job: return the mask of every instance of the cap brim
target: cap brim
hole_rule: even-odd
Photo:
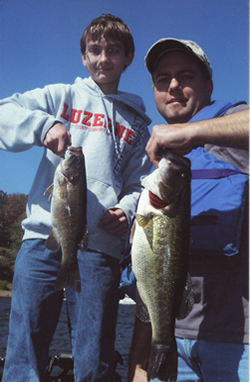
[[[158,41],[150,48],[145,57],[145,62],[146,66],[151,74],[152,74],[155,67],[161,56],[163,56],[166,52],[174,50],[183,50],[193,55],[195,55],[194,54],[190,48],[189,48],[183,43],[179,40],[175,39],[162,39]]]

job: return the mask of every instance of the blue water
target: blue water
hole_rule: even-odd
[[[128,302],[128,304],[124,303],[119,305],[119,309],[117,326],[116,349],[121,355],[123,359],[123,365],[118,364],[117,371],[122,376],[122,382],[126,382],[126,375],[127,363],[133,329],[135,313],[135,305],[131,304],[131,301],[126,299],[121,302]],[[50,350],[50,355],[57,355],[61,352],[70,352],[71,350],[67,319],[66,308],[64,303],[59,321]],[[0,339],[0,357],[5,357],[8,332],[8,326],[11,298],[0,298],[0,326],[1,330]],[[2,370],[0,367],[0,375],[2,374]]]

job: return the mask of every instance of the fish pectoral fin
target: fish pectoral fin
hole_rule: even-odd
[[[144,227],[146,226],[151,219],[151,214],[144,215],[136,213],[135,212],[135,216],[137,221],[139,225],[139,226]]]
[[[54,229],[52,229],[50,234],[45,243],[46,248],[52,250],[58,250],[60,246],[60,244],[54,235],[53,230]]]
[[[44,195],[49,195],[49,200],[51,200],[53,192],[54,186],[54,184],[51,185],[45,190]]]

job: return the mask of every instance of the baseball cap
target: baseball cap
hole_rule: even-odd
[[[145,63],[148,70],[152,74],[154,69],[160,58],[168,52],[168,51],[181,50],[191,54],[197,58],[203,63],[207,70],[211,79],[212,79],[212,68],[209,60],[206,55],[202,49],[198,44],[193,41],[189,40],[178,39],[172,38],[162,38],[152,45],[148,51],[145,57]]]

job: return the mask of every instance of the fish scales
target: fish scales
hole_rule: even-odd
[[[52,193],[51,210],[52,229],[50,235],[46,242],[46,247],[50,249],[55,250],[61,247],[62,253],[62,260],[55,286],[55,290],[59,290],[65,288],[68,284],[75,290],[80,291],[80,278],[77,260],[77,254],[78,246],[86,234],[87,225],[86,212],[87,205],[86,201],[87,193],[85,163],[84,156],[81,147],[74,147],[70,146],[67,150],[65,155],[65,159],[58,165],[55,173],[53,186],[46,190],[45,194]]]
[[[191,176],[189,160],[176,156],[169,152],[165,151],[158,169],[144,179],[143,184],[145,188],[142,192],[137,208],[135,228],[132,246],[132,265],[137,281],[137,286],[140,297],[147,308],[152,326],[152,341],[150,358],[148,368],[148,380],[158,378],[163,381],[176,381],[177,375],[177,352],[174,334],[175,320],[179,315],[179,311],[187,278],[187,272],[190,232],[190,182]],[[152,194],[154,199],[159,199],[164,202],[165,206],[155,208],[152,202]]]

